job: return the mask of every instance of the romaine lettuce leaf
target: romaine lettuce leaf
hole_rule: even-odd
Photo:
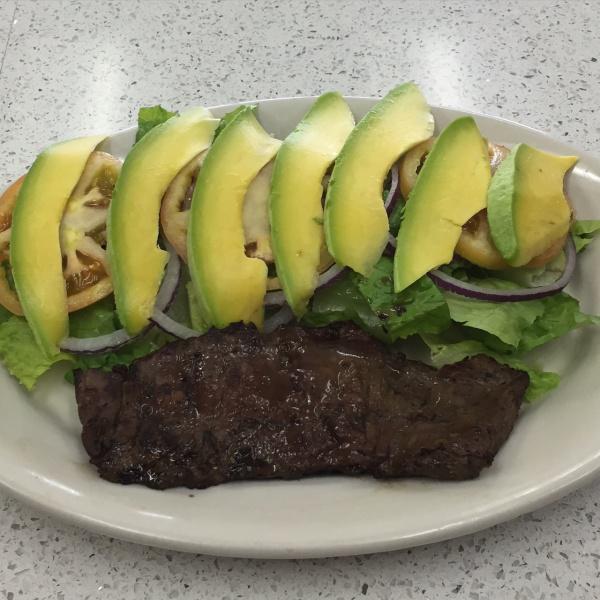
[[[582,326],[600,324],[599,318],[581,312],[578,301],[564,291],[543,299],[512,302],[492,302],[473,299],[450,293],[444,292],[452,320],[478,331],[472,331],[470,337],[485,343],[488,348],[505,353],[516,351],[521,354],[546,343]],[[494,277],[472,277],[459,265],[455,265],[453,274],[481,286],[496,289],[509,289],[518,287],[517,283]]]
[[[400,294],[395,293],[393,287],[393,260],[384,256],[375,266],[369,277],[365,277],[352,273],[348,273],[332,285],[318,290],[314,297],[310,310],[302,320],[306,325],[321,326],[340,321],[352,321],[379,339],[390,342],[424,332],[435,333],[442,331],[450,325],[450,318],[444,297],[430,280],[425,277]]]
[[[118,365],[129,365],[135,360],[147,355],[160,348],[174,339],[156,328],[152,328],[148,333],[141,335],[133,341],[118,349],[104,354],[84,355],[72,356],[73,364],[71,369],[66,373],[65,378],[68,382],[73,383],[73,374],[75,370],[84,369],[97,368],[108,371]]]
[[[394,307],[398,301],[398,296],[395,294],[393,286],[393,260],[387,257],[382,257],[374,267],[369,277],[364,277],[354,273],[352,276],[358,290],[369,304],[372,310],[384,312],[392,312]]]
[[[93,337],[108,334],[119,328],[114,301],[111,296],[81,310],[70,314],[69,322],[70,336],[80,338]]]
[[[143,107],[139,109],[138,116],[138,127],[135,142],[139,142],[150,130],[166,121],[177,114],[176,112],[171,112],[159,105],[149,107]]]
[[[476,300],[439,290],[428,277],[424,277],[398,295],[393,290],[393,260],[383,256],[368,278],[348,271],[330,285],[316,291],[309,310],[301,321],[306,325],[318,327],[341,321],[351,321],[378,339],[390,343],[415,335],[420,336],[429,346],[433,363],[440,366],[481,352],[530,374],[531,384],[527,396],[529,401],[558,385],[559,375],[538,370],[522,360],[524,354],[581,326],[600,323],[600,318],[587,315],[580,310],[578,301],[564,292],[541,300],[499,303]],[[166,344],[171,338],[155,328],[119,350],[102,355],[69,357],[64,355],[49,363],[39,351],[25,321],[0,310],[0,356],[13,374],[30,390],[37,378],[58,360],[71,360],[73,368],[67,376],[71,382],[73,369],[95,368],[110,369],[116,365],[126,365]],[[91,337],[112,332],[120,327],[113,300],[108,298],[70,316],[71,335],[78,337]],[[509,289],[518,285],[514,281],[486,276],[485,272],[459,260],[444,268],[456,277],[496,289]],[[204,328],[199,312],[190,309],[186,286],[182,285],[180,293],[172,308],[178,321]]]
[[[155,328],[119,349],[103,354],[74,356],[64,353],[51,360],[46,359],[39,349],[27,322],[21,318],[12,316],[0,307],[0,359],[13,375],[30,391],[38,379],[56,362],[69,361],[71,367],[65,376],[68,382],[73,382],[73,372],[78,369],[97,368],[109,370],[118,365],[129,365],[133,360],[147,355],[172,340],[171,336]],[[102,300],[82,310],[70,314],[70,334],[74,337],[92,337],[108,334],[121,327],[117,316],[113,297]],[[175,318],[187,324],[189,319],[187,315],[187,300],[184,292],[175,299],[172,308],[176,313]]]
[[[522,338],[523,330],[529,327],[540,317],[544,314],[544,306],[541,300],[536,300],[516,302],[492,302],[473,299],[450,293],[445,293],[448,308],[453,321],[475,329],[481,330],[494,336],[507,345],[517,348]]]
[[[591,243],[596,235],[600,234],[600,220],[579,220],[572,223],[571,231],[576,250],[578,252],[582,251],[585,247]]]
[[[394,207],[390,215],[389,220],[389,228],[392,235],[396,236],[399,230],[401,224],[404,217],[405,209],[405,203],[399,200]]]
[[[23,318],[12,316],[0,324],[0,357],[3,363],[12,375],[28,390],[32,390],[38,379],[56,363],[71,359],[67,354],[59,354],[51,359],[47,358],[40,349],[27,322]]]
[[[578,301],[564,292],[544,299],[501,303],[477,300],[441,291],[425,276],[400,294],[395,294],[393,288],[393,261],[384,256],[377,264],[369,277],[365,278],[355,274],[347,274],[332,286],[317,291],[310,311],[305,318],[305,324],[324,325],[338,321],[351,320],[380,339],[391,342],[414,335],[420,336],[429,346],[433,363],[439,365],[457,361],[475,354],[484,353],[516,368],[528,372],[531,382],[526,398],[531,401],[559,384],[558,374],[541,371],[522,361],[525,353],[582,326],[600,324],[600,318],[581,313]],[[509,289],[517,287],[517,283],[493,277],[485,277],[485,272],[457,261],[446,268],[455,276],[495,289]]]
[[[109,370],[118,365],[128,365],[134,360],[146,355],[168,343],[172,338],[157,328],[153,328],[145,334],[139,336],[131,342],[120,348],[104,354],[84,355],[72,356],[73,366],[65,376],[68,382],[73,382],[73,372],[78,369],[97,368]],[[108,334],[120,328],[116,311],[112,297],[106,299],[75,313],[70,316],[70,334],[74,337],[93,337]]]
[[[399,294],[394,293],[393,280],[393,260],[384,256],[375,266],[371,275],[367,278],[355,275],[356,285],[372,310],[384,319],[384,327],[387,332],[390,341],[394,341],[422,333],[438,333],[446,329],[451,323],[448,309],[444,296],[428,277],[424,277]]]
[[[437,367],[458,362],[466,358],[480,354],[484,354],[490,356],[499,362],[525,372],[529,375],[530,382],[525,397],[526,402],[531,402],[539,398],[558,386],[560,381],[560,376],[556,373],[540,370],[528,364],[518,357],[494,352],[481,342],[467,339],[462,341],[448,342],[441,336],[434,336],[424,335],[423,339],[430,349],[432,362]]]
[[[317,291],[313,299],[311,309],[303,317],[302,321],[306,326],[321,327],[334,322],[345,321],[352,321],[378,339],[386,341],[387,335],[383,327],[383,322],[373,310],[358,288],[352,275],[348,273],[332,284]]]
[[[578,300],[564,292],[540,300],[544,309],[542,315],[535,320],[531,325],[522,331],[518,349],[520,353],[527,352],[562,336],[570,331],[586,325],[600,325],[600,317],[589,315],[581,312]]]

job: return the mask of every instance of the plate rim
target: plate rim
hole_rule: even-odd
[[[125,527],[95,515],[84,506],[76,512],[45,500],[41,492],[35,493],[33,485],[19,484],[18,478],[11,477],[0,458],[0,488],[19,501],[61,521],[78,526],[93,532],[140,544],[173,550],[217,556],[257,559],[303,559],[336,557],[394,551],[447,540],[491,527],[548,505],[597,478],[600,471],[600,445],[597,451],[568,471],[514,497],[505,498],[498,506],[464,520],[458,520],[436,528],[406,535],[391,535],[384,539],[380,536],[358,540],[344,539],[324,545],[320,544],[295,546],[292,542],[284,547],[258,546],[249,541],[224,546],[213,542],[203,542],[201,536],[193,541],[156,533],[135,525]],[[463,115],[497,123],[503,126],[527,131],[578,155],[593,165],[594,170],[600,177],[600,158],[588,150],[581,150],[538,129],[506,118],[449,106],[431,104],[431,109]],[[316,99],[316,96],[290,96],[241,101],[211,106],[208,110],[231,109],[239,105],[286,102],[300,100],[307,101]],[[375,97],[343,95],[345,100],[372,102],[380,99]],[[109,137],[127,133],[136,129],[135,125],[110,133]]]
[[[185,541],[130,527],[124,527],[82,512],[74,513],[30,496],[0,479],[0,488],[14,498],[33,508],[66,524],[76,526],[90,532],[145,546],[188,553],[195,553],[208,556],[260,560],[304,560],[345,557],[398,551],[450,540],[466,535],[478,532],[509,521],[554,503],[570,493],[597,479],[600,468],[600,451],[594,457],[571,471],[568,476],[547,481],[544,485],[518,497],[520,502],[505,500],[501,508],[471,519],[455,522],[442,527],[406,536],[391,536],[387,539],[347,540],[325,547],[320,545],[295,547],[291,545],[284,548],[267,546],[259,548],[249,543],[225,546],[199,541]],[[560,485],[547,494],[543,491],[555,481],[562,481]]]

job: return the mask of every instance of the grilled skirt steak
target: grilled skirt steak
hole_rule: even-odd
[[[247,479],[292,478],[326,473],[369,474],[379,478],[412,476],[451,480],[474,478],[491,462],[514,426],[529,377],[482,355],[438,370],[403,357],[352,326],[305,329],[295,326],[282,327],[269,335],[260,336],[254,328],[236,326],[186,341],[174,342],[126,367],[111,371],[89,370],[76,374],[76,395],[83,432],[83,444],[102,477],[115,483],[138,483],[161,489],[176,486],[202,488],[230,481]]]

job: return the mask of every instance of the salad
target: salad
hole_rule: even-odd
[[[396,87],[357,123],[343,98],[337,93],[322,94],[287,139],[278,140],[263,130],[253,106],[241,106],[219,120],[202,108],[176,113],[157,106],[139,110],[136,142],[123,163],[103,150],[104,137],[83,138],[55,145],[42,152],[26,175],[12,184],[0,198],[0,360],[28,391],[56,364],[68,365],[67,380],[72,382],[74,370],[126,365],[178,338],[188,338],[241,321],[268,332],[293,319],[310,328],[349,320],[388,345],[411,341],[426,349],[433,365],[442,366],[482,353],[529,374],[528,400],[535,400],[557,386],[561,377],[528,359],[529,352],[582,326],[600,324],[600,318],[581,311],[578,300],[564,290],[576,268],[576,258],[600,230],[600,220],[577,220],[563,189],[563,177],[578,159],[551,155],[521,143],[510,150],[482,137],[473,118],[461,117],[434,136],[434,120],[418,87],[410,82]]]

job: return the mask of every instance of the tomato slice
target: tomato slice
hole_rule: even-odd
[[[487,218],[487,210],[482,210],[471,218],[464,226],[455,250],[457,254],[475,265],[491,270],[499,270],[511,268],[499,253],[492,239]],[[406,201],[417,179],[418,174],[436,138],[432,138],[416,146],[408,152],[400,162],[399,169],[401,195]],[[527,266],[532,268],[543,266],[558,256],[564,247],[566,237],[555,242],[543,253],[531,261]],[[510,150],[504,146],[488,142],[488,151],[492,175],[501,163],[508,155]]]
[[[195,183],[200,169],[206,155],[206,150],[191,160],[178,174],[167,189],[162,201],[160,217],[163,233],[168,241],[183,261],[187,263],[187,233],[190,207]]]
[[[67,293],[68,311],[73,312],[84,308],[113,293],[112,284],[109,276],[106,255],[106,222],[113,189],[121,166],[120,161],[107,153],[96,151],[91,154],[80,179],[69,200],[61,223],[60,236],[63,259],[63,272]],[[15,315],[21,316],[23,312],[16,293],[10,284],[10,236],[13,210],[24,176],[14,182],[0,197],[0,258],[2,265],[0,272],[0,304]]]
[[[410,192],[416,183],[417,177],[424,162],[435,141],[435,136],[419,144],[407,152],[401,160],[399,168],[400,190],[402,198],[406,201]]]
[[[24,179],[23,175],[8,187],[0,198],[0,304],[5,308],[15,315],[22,316],[23,312],[18,298],[16,293],[11,287],[9,283],[10,266],[9,261],[11,227],[12,223],[12,215],[18,194]]]
[[[197,176],[207,152],[203,152],[193,159],[180,171],[167,190],[163,198],[160,217],[162,230],[167,240],[184,262],[187,262],[187,233],[190,207]],[[246,256],[262,259],[273,272],[274,268],[274,259],[271,248],[270,229],[268,215],[268,198],[272,168],[272,162],[264,167],[251,184],[246,194],[243,213],[243,222],[245,237]],[[269,276],[267,283],[268,292],[281,289],[277,276]]]

